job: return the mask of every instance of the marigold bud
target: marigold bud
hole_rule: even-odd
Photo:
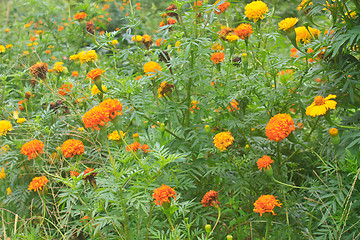
[[[160,129],[161,133],[164,133],[165,131],[165,124],[163,123],[160,124]]]
[[[210,233],[211,232],[211,228],[212,228],[210,224],[206,224],[208,225],[205,225],[205,229],[207,233]]]
[[[206,133],[208,134],[212,131],[211,130],[209,125],[205,125],[205,127],[204,128]]]
[[[226,240],[232,240],[233,239],[232,235],[227,235]]]

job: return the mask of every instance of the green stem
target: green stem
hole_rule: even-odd
[[[217,206],[218,213],[218,217],[216,222],[213,228],[208,237],[210,237],[213,232],[215,229],[220,219],[221,215],[221,210],[219,206]]]
[[[294,188],[303,189],[309,189],[306,187],[300,187],[284,183],[277,180],[273,177],[272,178],[275,182],[283,185],[286,186]]]
[[[269,216],[266,221],[266,230],[264,240],[267,240],[269,230],[271,226],[271,219]]]
[[[302,143],[298,141],[298,143],[308,149],[316,155],[322,162],[326,167],[327,165],[325,162],[318,153],[308,146],[303,143]]]
[[[120,189],[120,199],[121,205],[123,209],[124,219],[124,225],[125,235],[125,239],[130,239],[129,237],[128,220],[126,208],[126,205],[124,204],[123,195],[123,186],[121,186]]]

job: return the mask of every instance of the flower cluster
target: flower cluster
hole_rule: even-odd
[[[311,105],[306,108],[306,115],[314,117],[317,116],[325,115],[328,109],[335,109],[337,102],[333,100],[330,100],[336,98],[336,95],[329,94],[328,97],[324,98],[321,96],[319,96],[315,97],[314,101]]]
[[[122,115],[122,104],[116,99],[106,99],[97,106],[94,107],[87,112],[86,112],[82,118],[86,128],[90,128],[100,130],[99,126],[103,126],[108,122],[115,118],[116,116],[121,115]]]
[[[45,177],[47,176],[42,176],[40,177],[34,177],[28,187],[28,189],[29,191],[34,190],[34,192],[37,191],[42,190],[42,188],[46,186],[46,184],[50,181]]]
[[[228,147],[233,143],[235,139],[234,139],[229,131],[225,132],[222,132],[215,135],[213,143],[214,143],[215,147],[221,151],[227,150]]]
[[[247,18],[256,22],[260,19],[262,19],[266,16],[263,16],[269,11],[267,6],[264,2],[260,1],[253,1],[245,6],[245,15]]]
[[[6,120],[2,120],[1,122],[0,120],[0,136],[6,135],[8,131],[9,131],[13,130],[12,125],[10,122]]]
[[[30,160],[37,157],[37,155],[41,155],[43,152],[44,145],[42,141],[38,140],[32,140],[24,144],[23,145],[21,148],[21,154],[28,156],[29,161]]]
[[[295,130],[295,125],[293,120],[289,114],[278,114],[273,117],[270,120],[267,125],[265,129],[266,131],[266,136],[267,136],[269,140],[277,142],[281,141],[291,134],[291,132]]]
[[[211,190],[205,194],[201,202],[201,203],[204,207],[211,206],[218,206],[220,203],[218,199],[218,192],[214,191],[215,190]]]
[[[45,79],[47,75],[48,69],[48,65],[46,63],[42,62],[37,62],[37,63],[31,66],[30,69],[30,74],[36,78]]]
[[[273,210],[276,206],[279,207],[282,205],[277,198],[272,195],[261,195],[256,201],[254,204],[255,208],[252,210],[255,212],[260,213],[260,217],[261,215],[267,212],[273,213],[271,214],[276,215]]]
[[[166,185],[162,184],[162,186],[154,190],[154,192],[152,196],[156,205],[161,205],[165,202],[171,203],[170,202],[169,198],[173,197],[175,200],[176,202],[176,198],[177,194],[174,189]]]
[[[82,141],[80,140],[71,139],[67,140],[62,144],[61,149],[64,156],[64,157],[68,158],[73,157],[76,155],[82,155],[84,152],[84,146]]]

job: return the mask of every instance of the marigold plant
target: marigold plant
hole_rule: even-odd
[[[211,206],[219,206],[220,203],[218,199],[218,192],[214,191],[215,190],[210,190],[210,191],[206,193],[202,199],[201,203],[204,207]]]
[[[293,120],[289,114],[278,114],[273,117],[270,120],[265,128],[266,134],[269,140],[277,142],[281,141],[291,134],[291,132],[295,130],[295,125]]]
[[[9,131],[13,130],[12,125],[9,121],[5,120],[1,120],[3,121],[0,121],[0,136],[6,135],[8,132]]]

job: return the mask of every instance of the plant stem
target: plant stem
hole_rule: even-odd
[[[303,189],[309,189],[306,187],[300,187],[288,184],[281,182],[277,180],[273,177],[273,180],[277,183],[282,184],[282,185],[294,188]]]
[[[264,240],[267,240],[269,230],[271,226],[271,219],[269,216],[266,221],[266,230]]]
[[[217,206],[218,212],[218,217],[216,222],[213,228],[208,237],[210,237],[213,232],[215,229],[220,219],[221,215],[221,210],[219,206]]]

